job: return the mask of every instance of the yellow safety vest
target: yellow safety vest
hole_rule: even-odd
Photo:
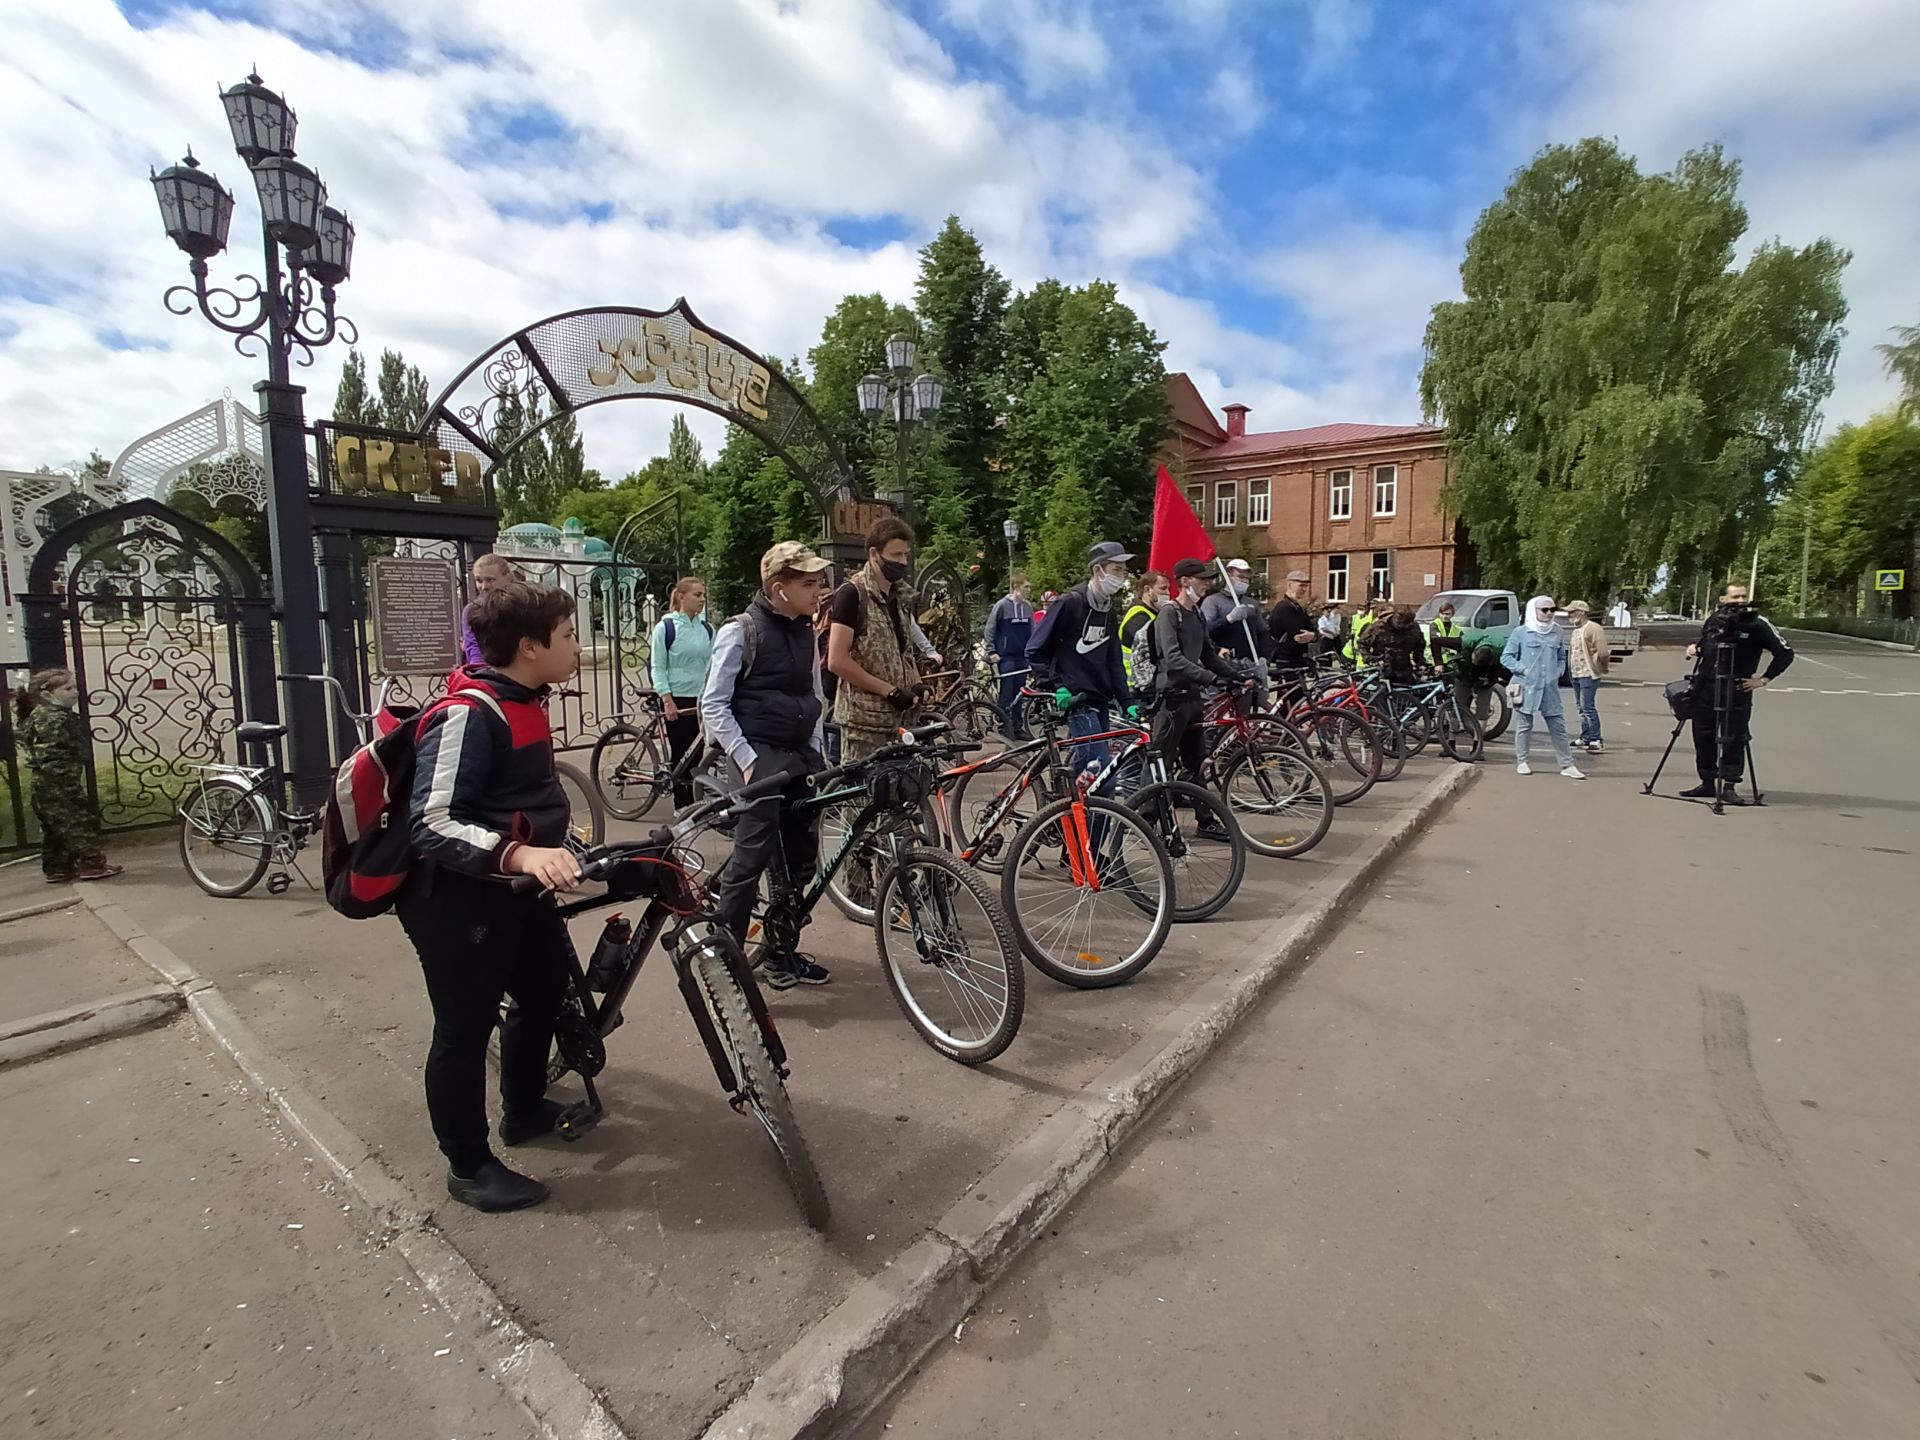
[[[1369,612],[1363,612],[1356,616],[1351,629],[1350,637],[1342,653],[1348,658],[1364,669],[1367,663],[1359,647],[1359,641],[1364,631],[1379,618]]]

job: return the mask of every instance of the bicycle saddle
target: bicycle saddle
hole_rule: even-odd
[[[261,722],[248,721],[236,726],[235,739],[243,746],[270,744],[287,734],[287,726],[283,724],[269,724]]]

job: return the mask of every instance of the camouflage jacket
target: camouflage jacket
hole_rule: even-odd
[[[19,727],[19,736],[29,764],[36,775],[79,776],[84,773],[86,761],[86,739],[81,719],[76,710],[49,702],[44,702],[35,706]]]

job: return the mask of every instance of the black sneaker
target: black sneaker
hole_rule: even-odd
[[[1732,784],[1726,784],[1721,789],[1719,799],[1724,806],[1745,807],[1751,803],[1740,795],[1736,786]]]
[[[830,982],[830,972],[806,956],[797,954],[783,959],[767,959],[760,973],[762,981],[771,989],[784,990],[799,985],[824,985]]]
[[[1197,838],[1224,843],[1230,843],[1233,837],[1231,831],[1216,818],[1210,816],[1196,824],[1195,831]]]
[[[522,1209],[538,1204],[549,1196],[548,1187],[539,1181],[511,1170],[495,1157],[489,1157],[471,1177],[462,1177],[450,1171],[447,1182],[448,1193],[455,1199],[482,1212],[493,1213]]]
[[[1710,782],[1703,782],[1691,788],[1678,793],[1680,798],[1697,799],[1712,799],[1716,792],[1716,786]]]
[[[525,1144],[543,1135],[554,1133],[560,1116],[565,1113],[566,1107],[557,1101],[542,1100],[541,1109],[529,1115],[507,1114],[503,1116],[498,1128],[499,1138],[504,1145],[514,1147]]]

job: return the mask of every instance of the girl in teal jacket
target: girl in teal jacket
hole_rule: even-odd
[[[699,698],[704,688],[712,654],[714,629],[703,615],[707,593],[704,581],[691,576],[680,579],[671,592],[669,609],[653,629],[650,639],[649,667],[654,689],[661,697],[670,752],[669,765],[675,767],[684,753],[699,737]],[[691,781],[679,781],[673,789],[676,809],[693,802]]]

